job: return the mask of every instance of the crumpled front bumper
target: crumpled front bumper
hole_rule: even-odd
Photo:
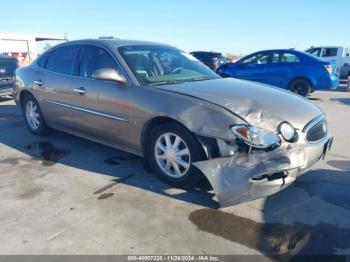
[[[208,179],[214,190],[221,207],[225,207],[265,197],[271,195],[284,189],[293,183],[299,175],[303,174],[321,159],[329,149],[332,139],[331,135],[327,134],[322,140],[316,143],[305,143],[285,146],[285,148],[281,147],[269,152],[235,153],[233,156],[214,159],[193,163]]]

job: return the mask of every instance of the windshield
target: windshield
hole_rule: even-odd
[[[191,55],[183,52],[175,48],[163,46],[149,45],[138,45],[136,46],[127,46],[119,48],[119,51],[135,76],[142,85],[162,85],[186,82],[206,80],[221,78]]]

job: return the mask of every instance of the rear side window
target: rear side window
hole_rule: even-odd
[[[39,58],[38,62],[37,63],[38,66],[44,69],[46,68],[46,66],[47,60],[50,54],[51,53],[47,53],[45,54]]]
[[[77,55],[79,51],[80,46],[64,46],[66,47],[61,47],[56,49],[51,52],[48,58],[46,66],[46,69],[52,71],[59,73],[71,75],[73,75],[74,71],[74,64],[75,58]]]
[[[85,46],[84,49],[82,57],[79,66],[79,76],[87,78],[92,78],[92,75],[96,70],[106,68],[112,68],[116,70],[118,70],[118,68],[115,62],[109,53],[103,48],[102,48],[95,46]]]
[[[282,55],[281,53],[280,59],[280,63],[300,63],[300,59],[297,55],[290,53],[283,53]]]

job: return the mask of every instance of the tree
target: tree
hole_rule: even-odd
[[[47,43],[46,43],[43,48],[44,51],[49,49],[53,46],[51,44]]]

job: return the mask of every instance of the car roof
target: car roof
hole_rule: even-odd
[[[325,62],[321,60],[316,57],[313,56],[303,51],[299,51],[294,49],[270,49],[268,50],[263,50],[255,52],[245,56],[238,61],[238,62],[241,61],[246,58],[260,53],[268,53],[273,52],[282,53],[284,52],[293,53],[300,56],[304,57],[304,59],[316,61],[323,63]]]
[[[307,49],[320,48],[344,48],[341,46],[313,46]]]
[[[267,50],[263,50],[255,52],[253,53],[268,52],[292,52],[299,53],[303,53],[303,52],[293,49],[271,49]]]
[[[300,51],[293,49],[271,49],[267,50],[263,50],[255,52],[245,56],[245,57],[242,58],[242,59],[247,57],[261,53],[272,53],[270,52],[284,53],[282,52],[292,53],[303,56],[310,56],[310,55],[302,51]]]
[[[68,41],[55,46],[56,47],[70,45],[85,45],[83,44],[97,45],[109,47],[113,46],[114,48],[118,47],[134,45],[155,45],[160,46],[158,45],[165,46],[170,46],[165,44],[153,42],[145,41],[132,40],[120,39],[81,39],[83,40],[78,40]]]

